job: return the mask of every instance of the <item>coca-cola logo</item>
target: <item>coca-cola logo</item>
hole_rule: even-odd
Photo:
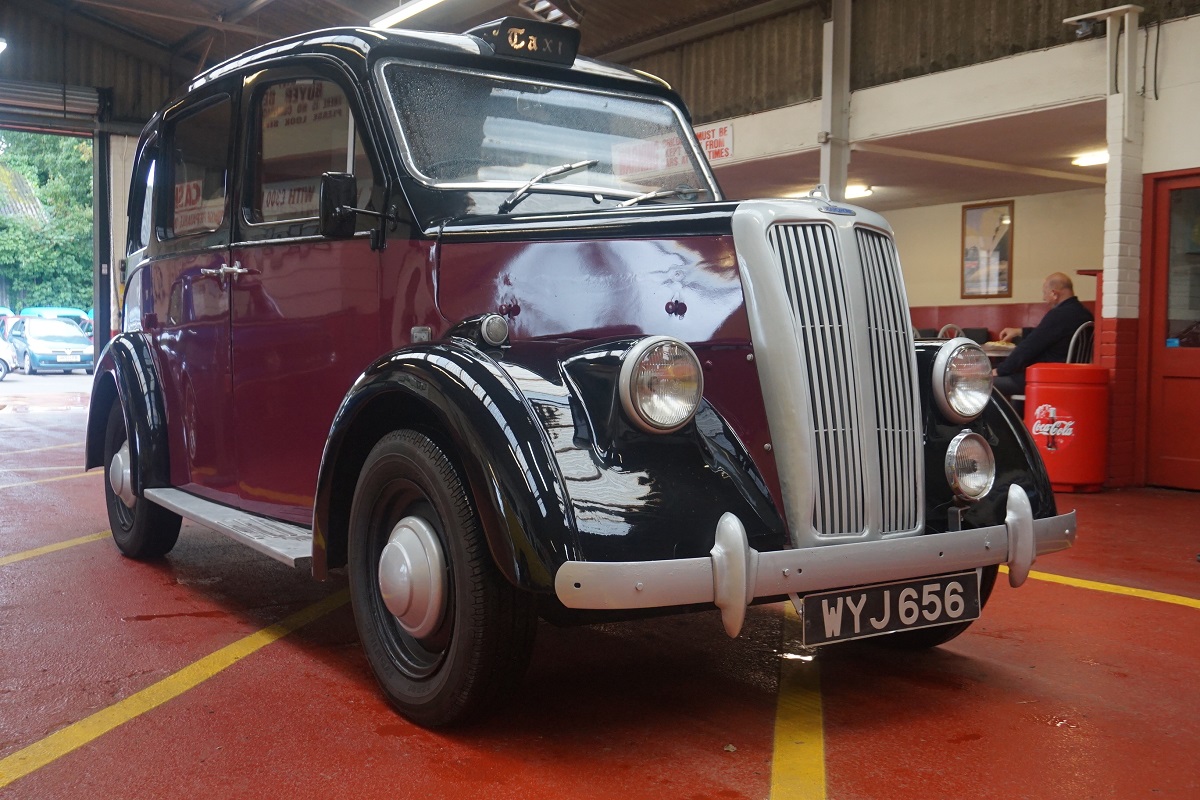
[[[1046,450],[1051,451],[1061,450],[1073,440],[1075,421],[1072,415],[1065,411],[1061,411],[1051,404],[1042,404],[1035,409],[1034,418],[1031,430],[1035,437],[1044,437],[1043,445]]]

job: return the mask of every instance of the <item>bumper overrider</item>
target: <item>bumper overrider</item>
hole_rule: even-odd
[[[1034,520],[1029,497],[1019,485],[1009,486],[1004,525],[902,538],[766,552],[750,549],[743,524],[735,514],[725,513],[718,522],[715,543],[708,558],[629,562],[565,562],[554,576],[557,598],[567,607],[578,609],[630,609],[714,603],[721,611],[724,628],[731,637],[739,635],[748,605],[756,598],[775,597],[931,576],[999,564],[1007,564],[1011,586],[1021,586],[1037,556],[1063,550],[1073,545],[1076,534],[1075,512]]]

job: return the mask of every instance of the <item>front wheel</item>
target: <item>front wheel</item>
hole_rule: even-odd
[[[6,361],[0,360],[0,381],[3,381],[8,374],[10,369]]]
[[[348,547],[350,591],[356,624],[368,661],[385,695],[398,710],[417,723],[432,728],[460,722],[507,697],[518,686],[526,671],[538,621],[533,597],[508,583],[494,564],[469,495],[446,453],[426,435],[408,429],[387,434],[371,451],[361,471],[352,504]]]
[[[29,352],[27,350],[24,356],[24,371],[26,375],[33,375],[37,374],[37,369],[33,364],[33,362]]]
[[[121,552],[128,557],[141,560],[161,557],[171,550],[177,541],[182,519],[176,514],[144,498],[137,480],[137,451],[128,437],[124,418],[119,402],[114,402],[109,412],[104,439],[104,462],[107,468],[105,487],[106,504],[113,538]]]

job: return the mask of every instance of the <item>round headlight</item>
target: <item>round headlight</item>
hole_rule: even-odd
[[[946,478],[953,491],[957,496],[973,501],[985,496],[992,487],[995,477],[995,463],[992,451],[986,440],[978,434],[968,431],[963,431],[951,441],[946,455],[945,466]]]
[[[971,421],[980,415],[990,400],[992,386],[991,365],[987,356],[979,345],[966,338],[958,338],[948,341],[939,351],[935,360],[932,377],[934,398],[940,411],[950,420],[959,424]]]
[[[697,410],[703,391],[703,382],[700,365],[696,356],[687,344],[671,337],[655,336],[643,339],[633,346],[623,360],[619,382],[619,389],[622,405],[629,418],[640,428],[650,433],[668,433],[679,429],[689,422]]]

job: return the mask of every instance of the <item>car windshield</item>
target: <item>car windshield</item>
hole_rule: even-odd
[[[698,159],[693,135],[673,105],[653,97],[534,82],[513,77],[393,61],[382,67],[409,170],[424,184],[466,192],[463,213],[505,213],[517,207],[522,212],[562,211],[640,203],[677,203],[715,199],[713,185]]]
[[[87,344],[86,339],[78,325],[65,320],[30,318],[26,324],[27,338],[51,342],[80,343]]]

